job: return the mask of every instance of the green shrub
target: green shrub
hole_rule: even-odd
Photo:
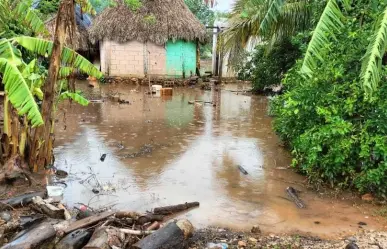
[[[283,81],[285,88],[285,93],[275,98],[271,104],[271,112],[275,115],[274,126],[276,131],[284,141],[288,142],[292,149],[293,161],[293,166],[307,174],[311,182],[318,184],[327,183],[344,187],[352,187],[362,192],[372,192],[386,199],[387,191],[387,84],[382,85],[371,101],[364,100],[364,92],[361,88],[359,74],[361,67],[361,59],[367,48],[372,31],[372,25],[364,22],[367,17],[363,17],[363,24],[356,18],[347,22],[341,34],[337,37],[340,42],[333,41],[327,48],[327,59],[317,67],[311,79],[306,79],[298,73],[301,65],[300,61],[287,73]],[[385,69],[382,78],[386,78],[387,74]]]
[[[244,80],[251,80],[253,85],[254,92],[261,92],[267,86],[280,84],[284,75],[295,63],[300,56],[301,52],[298,47],[298,44],[294,44],[288,40],[285,40],[280,43],[275,45],[268,54],[265,45],[258,45],[255,49],[251,56],[251,58],[238,72],[238,78]]]

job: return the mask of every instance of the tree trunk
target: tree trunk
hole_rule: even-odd
[[[135,244],[134,243],[133,248],[140,249],[158,249],[162,248],[165,249],[184,248],[185,243],[187,242],[186,239],[192,235],[194,229],[191,223],[185,220],[181,220],[176,223],[174,222],[169,223],[155,232],[148,236],[144,238]]]
[[[55,100],[58,94],[55,88],[61,64],[61,56],[66,36],[66,31],[70,30],[70,31],[74,30],[75,23],[74,12],[74,0],[62,0],[60,4],[57,16],[53,48],[51,56],[47,79],[44,85],[44,97],[42,105],[42,114],[44,122],[44,125],[36,129],[30,155],[30,166],[33,167],[34,171],[43,170],[46,165],[52,163],[52,156],[53,134],[51,134],[53,122],[53,115]],[[39,143],[41,139],[43,142]]]

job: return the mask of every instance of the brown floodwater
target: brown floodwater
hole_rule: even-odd
[[[328,198],[306,188],[305,177],[298,175],[288,168],[291,162],[289,152],[283,147],[272,129],[272,120],[267,113],[268,98],[263,96],[249,96],[228,91],[250,87],[245,85],[228,85],[220,92],[186,88],[175,88],[172,96],[156,97],[144,94],[147,89],[130,85],[104,85],[89,88],[86,82],[79,82],[77,86],[93,99],[104,99],[103,103],[92,103],[87,107],[66,103],[61,106],[56,131],[55,166],[69,172],[64,198],[69,205],[84,203],[96,208],[112,205],[118,209],[138,211],[150,210],[154,207],[196,201],[200,201],[200,207],[180,215],[191,220],[196,227],[217,226],[248,230],[254,225],[259,225],[264,232],[287,233],[299,232],[328,237],[338,237],[360,230],[358,222],[367,222],[366,229],[384,229],[385,222],[380,218],[374,216],[371,207],[364,205],[354,205],[354,201]],[[301,197],[308,206],[304,209],[298,209],[287,197],[285,190],[287,186],[292,186],[301,191]],[[108,96],[117,95],[131,104],[121,104]],[[207,103],[189,104],[193,100],[214,101],[216,106]],[[249,174],[242,174],[237,166],[242,166]],[[104,161],[99,160],[102,154],[107,154]]]

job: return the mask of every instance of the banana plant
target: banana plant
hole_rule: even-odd
[[[49,33],[45,26],[43,21],[39,17],[34,9],[31,8],[30,1],[24,0],[2,0],[0,3],[0,28],[4,26],[13,21],[19,21],[24,25],[29,28],[29,30],[37,34],[48,36]]]

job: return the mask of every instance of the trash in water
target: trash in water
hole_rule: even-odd
[[[102,154],[101,158],[100,159],[103,163],[105,159],[107,154]]]
[[[228,249],[228,244],[224,243],[209,243],[206,245],[206,249]]]
[[[249,174],[248,173],[242,166],[238,165],[239,170],[245,175]]]
[[[58,202],[62,200],[63,198],[64,188],[60,186],[47,186],[47,192],[48,196],[54,200],[54,202]]]

